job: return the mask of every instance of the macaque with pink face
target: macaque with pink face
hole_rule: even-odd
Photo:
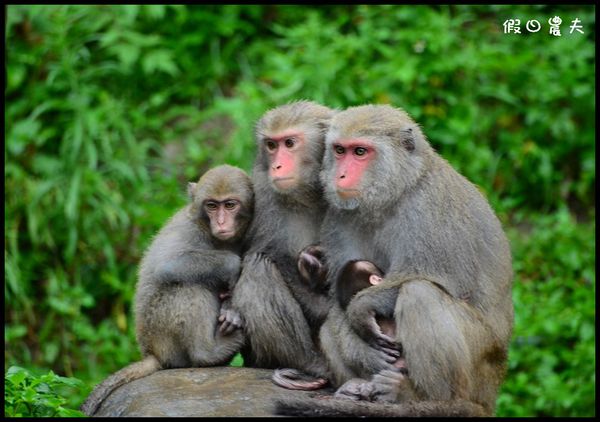
[[[320,388],[328,382],[322,377],[326,370],[325,359],[315,342],[319,328],[329,309],[327,295],[313,290],[302,280],[297,268],[297,256],[303,248],[318,242],[321,223],[326,208],[319,176],[328,123],[336,111],[311,101],[297,101],[268,110],[258,121],[256,127],[256,139],[257,153],[252,176],[255,193],[255,214],[247,236],[248,250],[244,258],[240,278],[233,291],[232,302],[244,319],[248,342],[242,353],[246,366],[269,368],[297,368],[297,373],[275,373],[274,379],[290,388],[295,388],[295,378],[302,373],[310,379],[311,388]]]
[[[307,399],[300,403],[284,399],[277,408],[285,414],[321,416],[377,416],[387,412],[386,416],[493,416],[498,390],[506,371],[507,352],[513,326],[512,273],[510,248],[500,222],[479,189],[460,174],[432,148],[420,127],[404,110],[387,105],[361,105],[336,113],[329,125],[321,173],[324,195],[329,206],[323,220],[319,243],[329,270],[325,284],[334,283],[349,260],[373,262],[385,275],[381,281],[356,293],[343,310],[337,306],[332,307],[320,331],[321,346],[334,373],[335,396],[351,400],[329,400]],[[395,320],[395,336],[388,336],[377,322],[381,315]],[[410,375],[406,376],[396,367],[395,348],[402,345],[402,355]],[[368,406],[380,401],[387,406]]]

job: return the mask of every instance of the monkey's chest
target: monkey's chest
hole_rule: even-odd
[[[319,235],[320,223],[317,219],[299,215],[289,217],[284,227],[280,228],[282,236],[286,238],[289,252],[291,255],[296,256],[304,247],[318,243],[319,239]]]

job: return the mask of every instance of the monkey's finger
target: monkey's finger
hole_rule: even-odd
[[[397,359],[397,357],[391,355],[386,353],[384,353],[385,359],[387,363],[394,364]]]
[[[384,350],[390,349],[395,351],[399,353],[398,347],[397,347],[395,343],[390,343],[390,342],[377,339],[374,343],[374,347],[377,348]]]
[[[378,353],[380,357],[386,364],[390,364],[392,365],[397,361],[398,357],[388,353],[379,349],[377,349]]]
[[[334,394],[335,398],[351,400],[355,401],[364,400],[370,395],[370,391],[372,387],[371,383],[367,382],[358,382],[351,380],[345,384],[340,387]]]
[[[393,338],[385,334],[380,330],[378,325],[376,332],[374,333],[375,335],[375,339],[376,343],[386,347],[393,348],[399,350],[400,348],[400,344]]]
[[[394,358],[394,359],[398,359],[400,357],[400,353],[397,349],[393,348],[383,347],[385,346],[379,346],[378,349],[384,353]]]
[[[236,328],[236,326],[232,324],[233,323],[229,320],[225,320],[221,325],[220,330],[223,335],[228,335],[232,333]]]
[[[235,327],[231,325],[229,325],[224,329],[222,330],[222,334],[226,336],[232,334],[234,330],[235,332]]]

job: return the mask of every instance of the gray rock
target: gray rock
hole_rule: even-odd
[[[274,416],[274,400],[287,396],[302,397],[315,393],[300,391],[284,390],[271,382],[273,370],[235,367],[213,367],[211,368],[192,368],[161,370],[149,376],[133,381],[118,388],[104,400],[94,416],[212,416],[216,417],[235,416]]]

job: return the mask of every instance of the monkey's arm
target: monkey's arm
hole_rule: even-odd
[[[297,368],[313,375],[325,374],[325,361],[312,341],[310,328],[299,304],[293,297],[279,270],[269,258],[262,254],[246,254],[243,263],[243,269],[239,279],[233,290],[232,297],[233,306],[240,312],[245,322],[245,328],[249,341],[249,354],[244,354],[244,358],[248,365],[269,368]]]
[[[158,264],[155,270],[155,277],[159,283],[186,283],[195,284],[199,283],[214,291],[221,289],[230,289],[239,276],[240,268],[240,257],[230,251],[208,250],[188,250],[178,254],[174,254],[169,258]]]
[[[349,303],[346,312],[349,324],[358,335],[364,340],[380,350],[396,356],[399,345],[394,339],[383,333],[376,319],[378,317],[389,318],[393,318],[397,295],[398,295],[398,288],[396,284],[391,284],[384,281],[381,285],[373,286],[359,292]]]
[[[400,353],[396,350],[386,352],[375,348],[358,336],[350,324],[346,314],[338,305],[334,304],[320,332],[320,339],[321,347],[324,351],[329,363],[330,368],[333,372],[335,385],[340,385],[353,378],[361,378],[368,379],[372,374],[385,369],[392,369]]]

